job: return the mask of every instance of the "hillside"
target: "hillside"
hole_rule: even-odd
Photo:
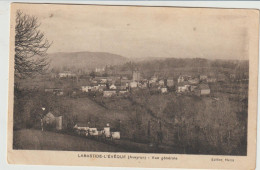
[[[65,53],[61,52],[63,53],[54,53],[48,54],[48,56],[50,60],[50,68],[59,69],[73,69],[92,70],[92,69],[105,67],[107,65],[115,65],[122,64],[128,61],[128,59],[122,56],[110,53],[100,52],[75,52]]]

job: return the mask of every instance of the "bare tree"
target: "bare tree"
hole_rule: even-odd
[[[28,15],[23,13],[22,11],[18,10],[16,14],[15,38],[15,76],[19,78],[25,78],[34,76],[45,72],[49,65],[46,52],[51,45],[45,37],[44,33],[39,30],[38,29],[40,25],[37,17]]]

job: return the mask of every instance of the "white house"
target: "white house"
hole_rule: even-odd
[[[111,84],[109,88],[113,90],[116,90],[117,88],[113,83],[112,86]]]
[[[106,127],[104,127],[104,132],[106,138],[107,136],[107,138],[111,136],[110,131],[110,127],[108,126]]]
[[[164,80],[160,80],[159,83],[160,86],[164,86]]]
[[[137,88],[138,87],[138,83],[136,82],[130,82],[130,87],[133,88]]]
[[[161,93],[167,93],[167,88],[166,87],[162,87],[161,89]]]
[[[86,130],[86,131],[90,128],[85,124],[81,123],[77,123],[74,127],[74,129],[81,130]]]
[[[92,87],[90,86],[81,86],[82,93],[83,92],[87,92],[91,91]]]
[[[184,92],[189,91],[190,86],[188,82],[186,81],[179,83],[178,86],[178,90],[177,90],[180,94],[180,92]]]
[[[116,139],[119,140],[120,138],[120,132],[111,132],[111,135],[112,139]]]
[[[185,86],[178,86],[178,92],[185,92],[187,89]]]
[[[206,84],[200,84],[199,88],[200,90],[200,95],[209,95],[210,93],[210,89],[208,85]]]
[[[103,68],[95,68],[95,72],[101,72],[105,71],[105,70],[104,66]]]
[[[99,133],[98,132],[97,128],[89,128],[88,131],[90,136],[98,136]]]

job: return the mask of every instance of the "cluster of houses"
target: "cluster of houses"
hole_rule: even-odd
[[[108,123],[103,129],[98,129],[95,127],[90,128],[87,124],[81,123],[77,123],[74,127],[75,133],[81,136],[91,137],[100,138],[102,137],[103,138],[115,140],[119,140],[120,138],[120,131],[112,131]]]
[[[201,75],[198,77],[193,77],[186,75],[180,75],[178,78],[177,92],[180,93],[193,93],[199,96],[204,95],[209,95],[210,93],[210,89],[208,83],[212,83],[216,82],[216,78],[210,78],[206,75]]]
[[[142,89],[152,88],[156,88],[162,93],[166,93],[168,92],[168,88],[173,87],[174,87],[174,81],[172,77],[171,77],[167,79],[163,79],[159,80],[158,76],[154,76],[150,79],[142,79],[140,74],[138,71],[134,71],[132,77],[130,81],[126,76],[116,77],[96,77],[91,80],[87,85],[81,86],[81,91],[85,93],[92,92],[100,92],[102,93],[104,97],[109,97],[117,95],[119,96],[126,95],[130,92],[129,91],[137,89],[137,88]]]
[[[163,78],[159,78],[159,76],[155,75],[148,79],[143,79],[139,71],[132,71],[132,79],[127,76],[113,76],[103,77],[99,76],[95,77],[89,77],[87,82],[85,82],[79,86],[80,88],[72,92],[75,93],[79,90],[83,93],[91,93],[89,92],[99,93],[103,95],[103,97],[122,96],[126,96],[132,91],[136,89],[145,89],[149,88],[160,92],[161,93],[166,93],[173,89],[178,93],[193,93],[197,95],[210,95],[210,89],[208,84],[222,81],[225,81],[225,75],[218,75],[216,79],[214,76],[201,75],[194,77],[187,75],[180,75],[175,82],[173,77]],[[56,95],[60,96],[64,94],[62,89],[53,88],[51,89],[45,89],[45,92],[50,92]],[[69,77],[75,77],[76,75],[70,72],[63,72],[58,74],[60,78]],[[105,68],[96,68],[95,72],[96,71],[103,71]],[[234,75],[230,75],[230,77],[234,77]]]

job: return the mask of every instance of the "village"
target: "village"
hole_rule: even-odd
[[[133,71],[131,80],[126,76],[115,76],[101,77],[103,76],[89,77],[87,78],[87,82],[83,83],[78,83],[83,85],[77,87],[72,90],[72,94],[80,93],[94,93],[97,95],[101,95],[104,97],[125,96],[133,91],[141,89],[148,89],[151,91],[156,91],[163,94],[171,92],[175,92],[178,94],[193,94],[199,96],[210,95],[210,89],[208,84],[213,83],[225,81],[222,76],[220,79],[209,77],[206,75],[199,75],[194,77],[187,75],[180,75],[175,81],[173,77],[161,78],[156,75],[152,76],[149,80],[142,77],[139,71]],[[66,72],[62,72],[57,75],[58,79],[78,79],[76,73]],[[64,89],[58,88],[45,88],[45,92],[47,93],[49,92],[60,96],[64,94]]]
[[[56,96],[62,96],[69,95],[70,97],[87,96],[96,101],[102,103],[106,99],[112,98],[115,100],[132,95],[141,91],[148,91],[154,94],[163,94],[161,95],[172,93],[177,96],[181,95],[203,97],[210,97],[212,92],[210,86],[215,84],[233,80],[234,82],[236,75],[231,73],[229,76],[219,75],[216,77],[203,74],[198,74],[197,76],[181,75],[175,78],[171,77],[163,78],[156,75],[153,76],[149,79],[142,78],[140,71],[136,70],[132,71],[132,75],[122,76],[111,75],[101,76],[104,72],[104,68],[97,68],[88,74],[91,76],[84,76],[83,78],[74,73],[67,71],[61,72],[53,76],[52,73],[52,78],[64,81],[73,81],[77,86],[73,86],[69,92],[65,93],[66,90],[61,88],[45,88],[44,91],[47,94],[52,94]],[[102,128],[98,128],[94,125],[90,126],[91,122],[80,122],[76,122],[73,126],[74,134],[81,136],[115,140],[120,140],[120,128],[112,131],[109,122],[102,122],[107,125]],[[45,126],[50,126],[56,123],[56,130],[60,131],[64,128],[63,118],[62,116],[55,117],[50,111],[42,119]],[[218,98],[212,97],[213,99],[218,100]],[[93,71],[96,74],[93,77]],[[128,78],[132,76],[132,80]],[[100,101],[97,100],[101,97]]]

